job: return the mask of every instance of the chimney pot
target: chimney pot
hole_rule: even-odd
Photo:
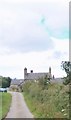
[[[33,73],[33,70],[29,71],[32,73]]]

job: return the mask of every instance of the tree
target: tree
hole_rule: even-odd
[[[71,79],[71,62],[69,61],[62,61],[61,66],[64,71],[65,69],[65,71],[67,75],[67,77],[65,79],[66,84],[70,83]]]
[[[1,87],[5,88],[10,86],[11,80],[11,78],[9,77],[1,77],[0,80],[0,87]]]

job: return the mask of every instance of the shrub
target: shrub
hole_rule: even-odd
[[[66,117],[68,117],[69,112],[68,114],[69,108],[68,107],[69,101],[68,86],[62,85],[64,84],[55,83],[51,83],[46,85],[45,86],[44,81],[45,80],[41,79],[42,81],[39,80],[39,82],[29,82],[31,81],[26,82],[23,88],[24,88],[23,90],[26,96],[26,100],[27,100],[30,107],[31,112],[33,112],[35,116],[35,117],[39,118],[37,117],[42,118],[54,118],[58,116],[59,117],[63,117],[61,118],[65,117],[64,114],[67,114]],[[63,113],[60,111],[63,109],[65,109],[65,112]]]
[[[64,79],[63,84],[66,85],[70,83],[69,77],[64,77]]]

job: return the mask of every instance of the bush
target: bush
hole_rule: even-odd
[[[44,78],[42,78],[38,80],[38,84],[41,88],[42,86],[42,89],[48,89],[49,83],[50,85],[50,80],[46,77]]]
[[[69,77],[64,77],[63,85],[64,83],[64,85],[68,85],[70,82],[70,81]]]
[[[68,86],[66,86],[62,84],[56,83],[58,84],[54,83],[48,84],[44,84],[45,82],[43,81],[46,81],[42,79],[40,80],[39,81],[35,83],[36,82],[27,81],[24,85],[23,90],[26,97],[26,100],[31,111],[36,116],[34,117],[41,118],[54,118],[58,116],[60,118],[68,117],[69,113],[68,114],[69,109],[68,111],[69,108],[67,107],[69,103],[69,95],[67,91],[68,91]],[[64,116],[64,113],[61,112],[62,109],[65,109],[65,111],[67,115],[68,116]]]

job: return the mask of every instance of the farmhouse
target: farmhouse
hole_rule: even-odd
[[[51,71],[51,67],[49,67],[49,72],[44,73],[46,72],[40,73],[33,73],[33,70],[30,71],[30,73],[27,73],[27,68],[24,68],[24,81],[27,80],[37,80],[41,78],[45,78],[46,77],[51,79],[52,77]]]
[[[20,87],[21,87],[24,81],[23,79],[12,79],[11,82],[10,86],[10,90],[20,91]]]
[[[52,79],[51,68],[50,66],[49,68],[49,72],[35,73],[34,74],[32,69],[29,74],[27,71],[27,68],[25,66],[24,71],[24,79],[12,79],[11,83],[10,88],[13,86],[17,87],[22,85],[25,81],[30,80],[37,80],[41,78],[45,78],[46,77]]]

